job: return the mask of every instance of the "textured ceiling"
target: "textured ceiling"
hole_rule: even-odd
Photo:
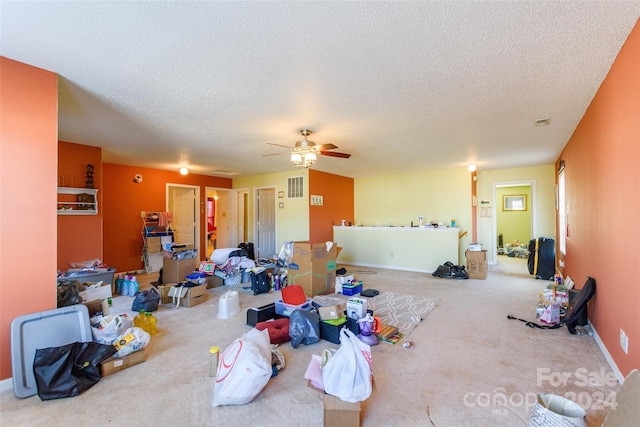
[[[59,140],[103,147],[104,162],[168,169],[188,165],[194,174],[220,175],[219,171],[238,172],[240,176],[291,170],[287,148],[271,146],[266,143],[294,146],[303,127],[314,131],[310,139],[320,144],[332,143],[353,156],[349,159],[321,156],[313,168],[345,176],[359,177],[465,166],[474,161],[480,170],[552,164],[570,137],[640,15],[640,1],[540,1],[494,2],[477,1],[375,2],[1,2],[1,55],[59,74]],[[535,119],[550,118],[550,126],[534,127]]]

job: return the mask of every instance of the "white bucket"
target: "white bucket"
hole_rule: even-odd
[[[219,298],[219,305],[218,318],[226,319],[235,315],[240,311],[239,299],[238,292],[229,290]]]
[[[586,411],[576,403],[562,396],[546,393],[538,395],[537,401],[533,409],[529,423],[529,427],[587,427]]]

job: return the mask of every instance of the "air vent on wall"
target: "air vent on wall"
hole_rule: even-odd
[[[304,196],[303,187],[303,176],[293,177],[288,178],[288,187],[287,198],[301,198]]]

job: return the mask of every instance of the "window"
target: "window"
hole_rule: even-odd
[[[561,171],[558,176],[558,194],[557,194],[559,226],[559,247],[562,254],[566,255],[566,248],[567,226],[566,210],[565,189],[565,180],[564,171]]]
[[[527,211],[527,202],[526,195],[504,195],[503,198],[503,211]]]

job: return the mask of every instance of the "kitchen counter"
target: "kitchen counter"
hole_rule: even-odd
[[[448,261],[459,264],[459,236],[460,228],[452,227],[427,228],[423,227],[393,227],[333,226],[333,239],[342,250],[336,262],[344,264],[423,272],[434,272],[438,266]]]

